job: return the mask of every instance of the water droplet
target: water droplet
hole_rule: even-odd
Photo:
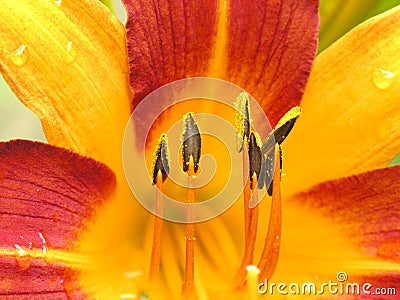
[[[37,188],[36,191],[36,195],[40,197],[42,194],[41,190]]]
[[[348,120],[349,125],[352,126],[354,125],[354,118],[350,117]]]
[[[16,66],[20,67],[24,65],[27,61],[29,56],[29,53],[27,48],[25,45],[21,45],[12,55],[10,59]]]
[[[70,41],[67,43],[66,50],[66,59],[67,63],[71,63],[75,61],[77,57],[78,51],[74,43]]]
[[[56,6],[60,6],[62,4],[62,0],[54,0],[54,2],[53,2]]]
[[[23,247],[18,244],[14,244],[15,250],[16,248],[16,253],[15,257],[19,271],[26,271],[31,265],[31,258],[29,252],[32,245],[32,243],[30,243],[30,245],[28,249],[27,249]]]
[[[39,237],[41,238],[43,245],[42,244],[42,249],[43,255],[46,255],[47,251],[47,242],[42,232],[39,232]]]
[[[372,78],[374,83],[377,88],[382,89],[386,89],[390,87],[394,81],[394,80],[396,76],[395,74],[391,72],[380,68],[376,68],[373,73],[373,77]]]

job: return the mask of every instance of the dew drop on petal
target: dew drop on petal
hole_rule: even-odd
[[[77,57],[78,53],[78,51],[74,43],[70,41],[67,43],[66,50],[66,59],[67,63],[71,63],[75,61]]]
[[[376,68],[373,73],[372,79],[376,87],[380,89],[386,89],[390,87],[394,81],[394,80],[396,76],[395,74],[391,72],[380,68]]]
[[[354,125],[354,118],[350,117],[348,120],[349,125],[352,126]]]
[[[15,257],[18,268],[21,271],[26,271],[31,265],[31,258],[29,252],[30,249],[27,249],[23,247],[18,244],[14,244],[15,249]]]
[[[41,190],[37,188],[36,190],[36,194],[38,197],[42,196],[42,194]]]
[[[42,251],[43,255],[46,255],[47,251],[47,242],[45,237],[42,232],[39,232],[39,237],[41,238],[42,242]]]
[[[19,67],[21,67],[27,63],[29,57],[29,53],[27,48],[25,45],[21,45],[18,49],[14,51],[10,58],[13,64]]]
[[[60,6],[62,4],[62,0],[54,0],[53,2],[56,6]]]

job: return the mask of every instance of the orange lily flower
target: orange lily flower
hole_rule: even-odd
[[[125,1],[128,14],[127,31],[99,2],[90,0],[38,1],[2,1],[0,8],[0,70],[19,99],[40,117],[49,145],[24,141],[0,143],[0,297],[14,299],[180,299],[184,273],[184,225],[165,222],[160,253],[161,267],[158,280],[150,286],[147,279],[153,233],[153,217],[132,196],[125,179],[121,158],[123,135],[130,113],[146,95],[164,84],[186,77],[207,76],[225,79],[242,87],[257,99],[273,125],[293,106],[300,105],[303,112],[290,136],[283,145],[282,214],[281,242],[278,263],[270,281],[284,284],[313,282],[319,286],[344,274],[351,282],[371,283],[374,295],[365,293],[355,298],[395,299],[395,295],[376,295],[379,290],[400,293],[400,204],[399,166],[385,167],[400,150],[399,85],[400,62],[396,59],[400,43],[398,36],[400,8],[396,8],[359,26],[318,56],[308,79],[315,52],[318,23],[317,2],[312,0],[270,1],[205,1],[177,2]],[[237,291],[232,282],[244,250],[242,205],[235,205],[222,215],[196,226],[195,278],[193,295],[199,299],[257,299],[257,288]],[[260,217],[255,257],[260,257],[269,219]],[[268,200],[259,204],[263,215],[270,215]],[[337,292],[338,300],[348,296],[343,292]],[[320,297],[335,297],[326,290]],[[269,290],[267,297],[282,296]],[[149,141],[151,152],[156,142],[154,138]],[[305,294],[296,297],[309,299],[310,295]]]

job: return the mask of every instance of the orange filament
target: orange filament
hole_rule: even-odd
[[[252,203],[257,203],[257,199],[258,195],[257,190],[257,177],[256,173],[253,173],[252,178],[253,183],[250,191],[250,180],[247,180],[246,185],[244,191],[244,204],[245,214],[248,218],[248,224],[245,224],[246,229],[245,230],[246,233],[245,238],[245,249],[241,264],[235,278],[235,285],[238,287],[242,286],[245,283],[246,269],[247,266],[253,263],[255,243],[256,241],[258,222],[258,205],[252,208],[249,207],[250,201],[250,194]]]
[[[274,272],[276,267],[279,255],[281,234],[282,218],[281,196],[280,185],[280,176],[281,178],[280,169],[280,147],[277,143],[275,146],[275,159],[273,183],[273,191],[271,205],[271,210],[267,233],[265,241],[264,246],[258,266],[260,270],[260,278],[263,279],[265,278],[270,279]]]
[[[243,169],[243,182],[244,188],[243,192],[244,202],[243,201],[244,207],[244,211],[245,237],[245,241],[249,240],[248,239],[249,232],[250,216],[250,209],[248,204],[249,204],[251,197],[250,186],[250,182],[248,174],[248,165],[244,164],[246,157],[246,151],[242,151]]]
[[[163,219],[158,216],[162,214],[162,189],[163,183],[161,170],[159,170],[157,174],[156,183],[157,190],[156,191],[156,213],[154,221],[153,241],[152,248],[150,266],[149,274],[149,278],[150,282],[154,282],[158,277],[160,262],[161,244],[161,240],[163,223]]]
[[[182,288],[182,293],[183,299],[191,299],[194,294],[194,259],[195,237],[195,226],[193,222],[194,216],[193,208],[190,204],[195,203],[195,198],[193,186],[194,167],[194,163],[193,156],[190,156],[189,161],[188,172],[187,170],[188,178],[188,198],[187,203],[189,204],[187,213],[188,215],[188,222],[186,226],[186,237],[185,235],[186,243],[186,252],[185,271],[184,282]]]

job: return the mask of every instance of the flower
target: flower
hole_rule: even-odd
[[[2,34],[0,69],[17,96],[41,118],[49,143],[58,147],[18,140],[0,145],[0,175],[1,225],[0,264],[4,272],[0,278],[0,293],[9,297],[55,299],[93,297],[101,299],[137,298],[143,290],[156,298],[179,297],[182,278],[184,226],[169,223],[163,234],[161,290],[149,290],[145,278],[151,244],[152,218],[132,197],[125,183],[120,156],[123,132],[129,117],[129,105],[134,106],[153,89],[178,78],[205,75],[226,78],[243,87],[259,100],[273,124],[291,107],[299,103],[316,48],[317,8],[315,1],[266,1],[266,7],[250,1],[230,2],[229,11],[222,1],[152,3],[144,1],[126,1],[128,16],[128,41],[132,94],[128,84],[128,72],[124,28],[96,1],[23,1],[2,3],[0,27]],[[357,279],[371,282],[377,287],[388,288],[399,284],[399,254],[399,167],[384,168],[399,149],[398,86],[395,76],[399,73],[397,26],[399,12],[397,8],[362,25],[325,51],[316,60],[301,105],[303,113],[293,133],[284,144],[283,210],[282,241],[278,266],[272,279],[276,282],[326,281],[334,278],[340,270]],[[231,292],[229,280],[240,263],[239,252],[243,250],[241,212],[235,207],[222,216],[198,226],[198,249],[196,253],[196,291],[200,298],[219,297]],[[267,219],[260,218],[260,235],[265,234]]]

